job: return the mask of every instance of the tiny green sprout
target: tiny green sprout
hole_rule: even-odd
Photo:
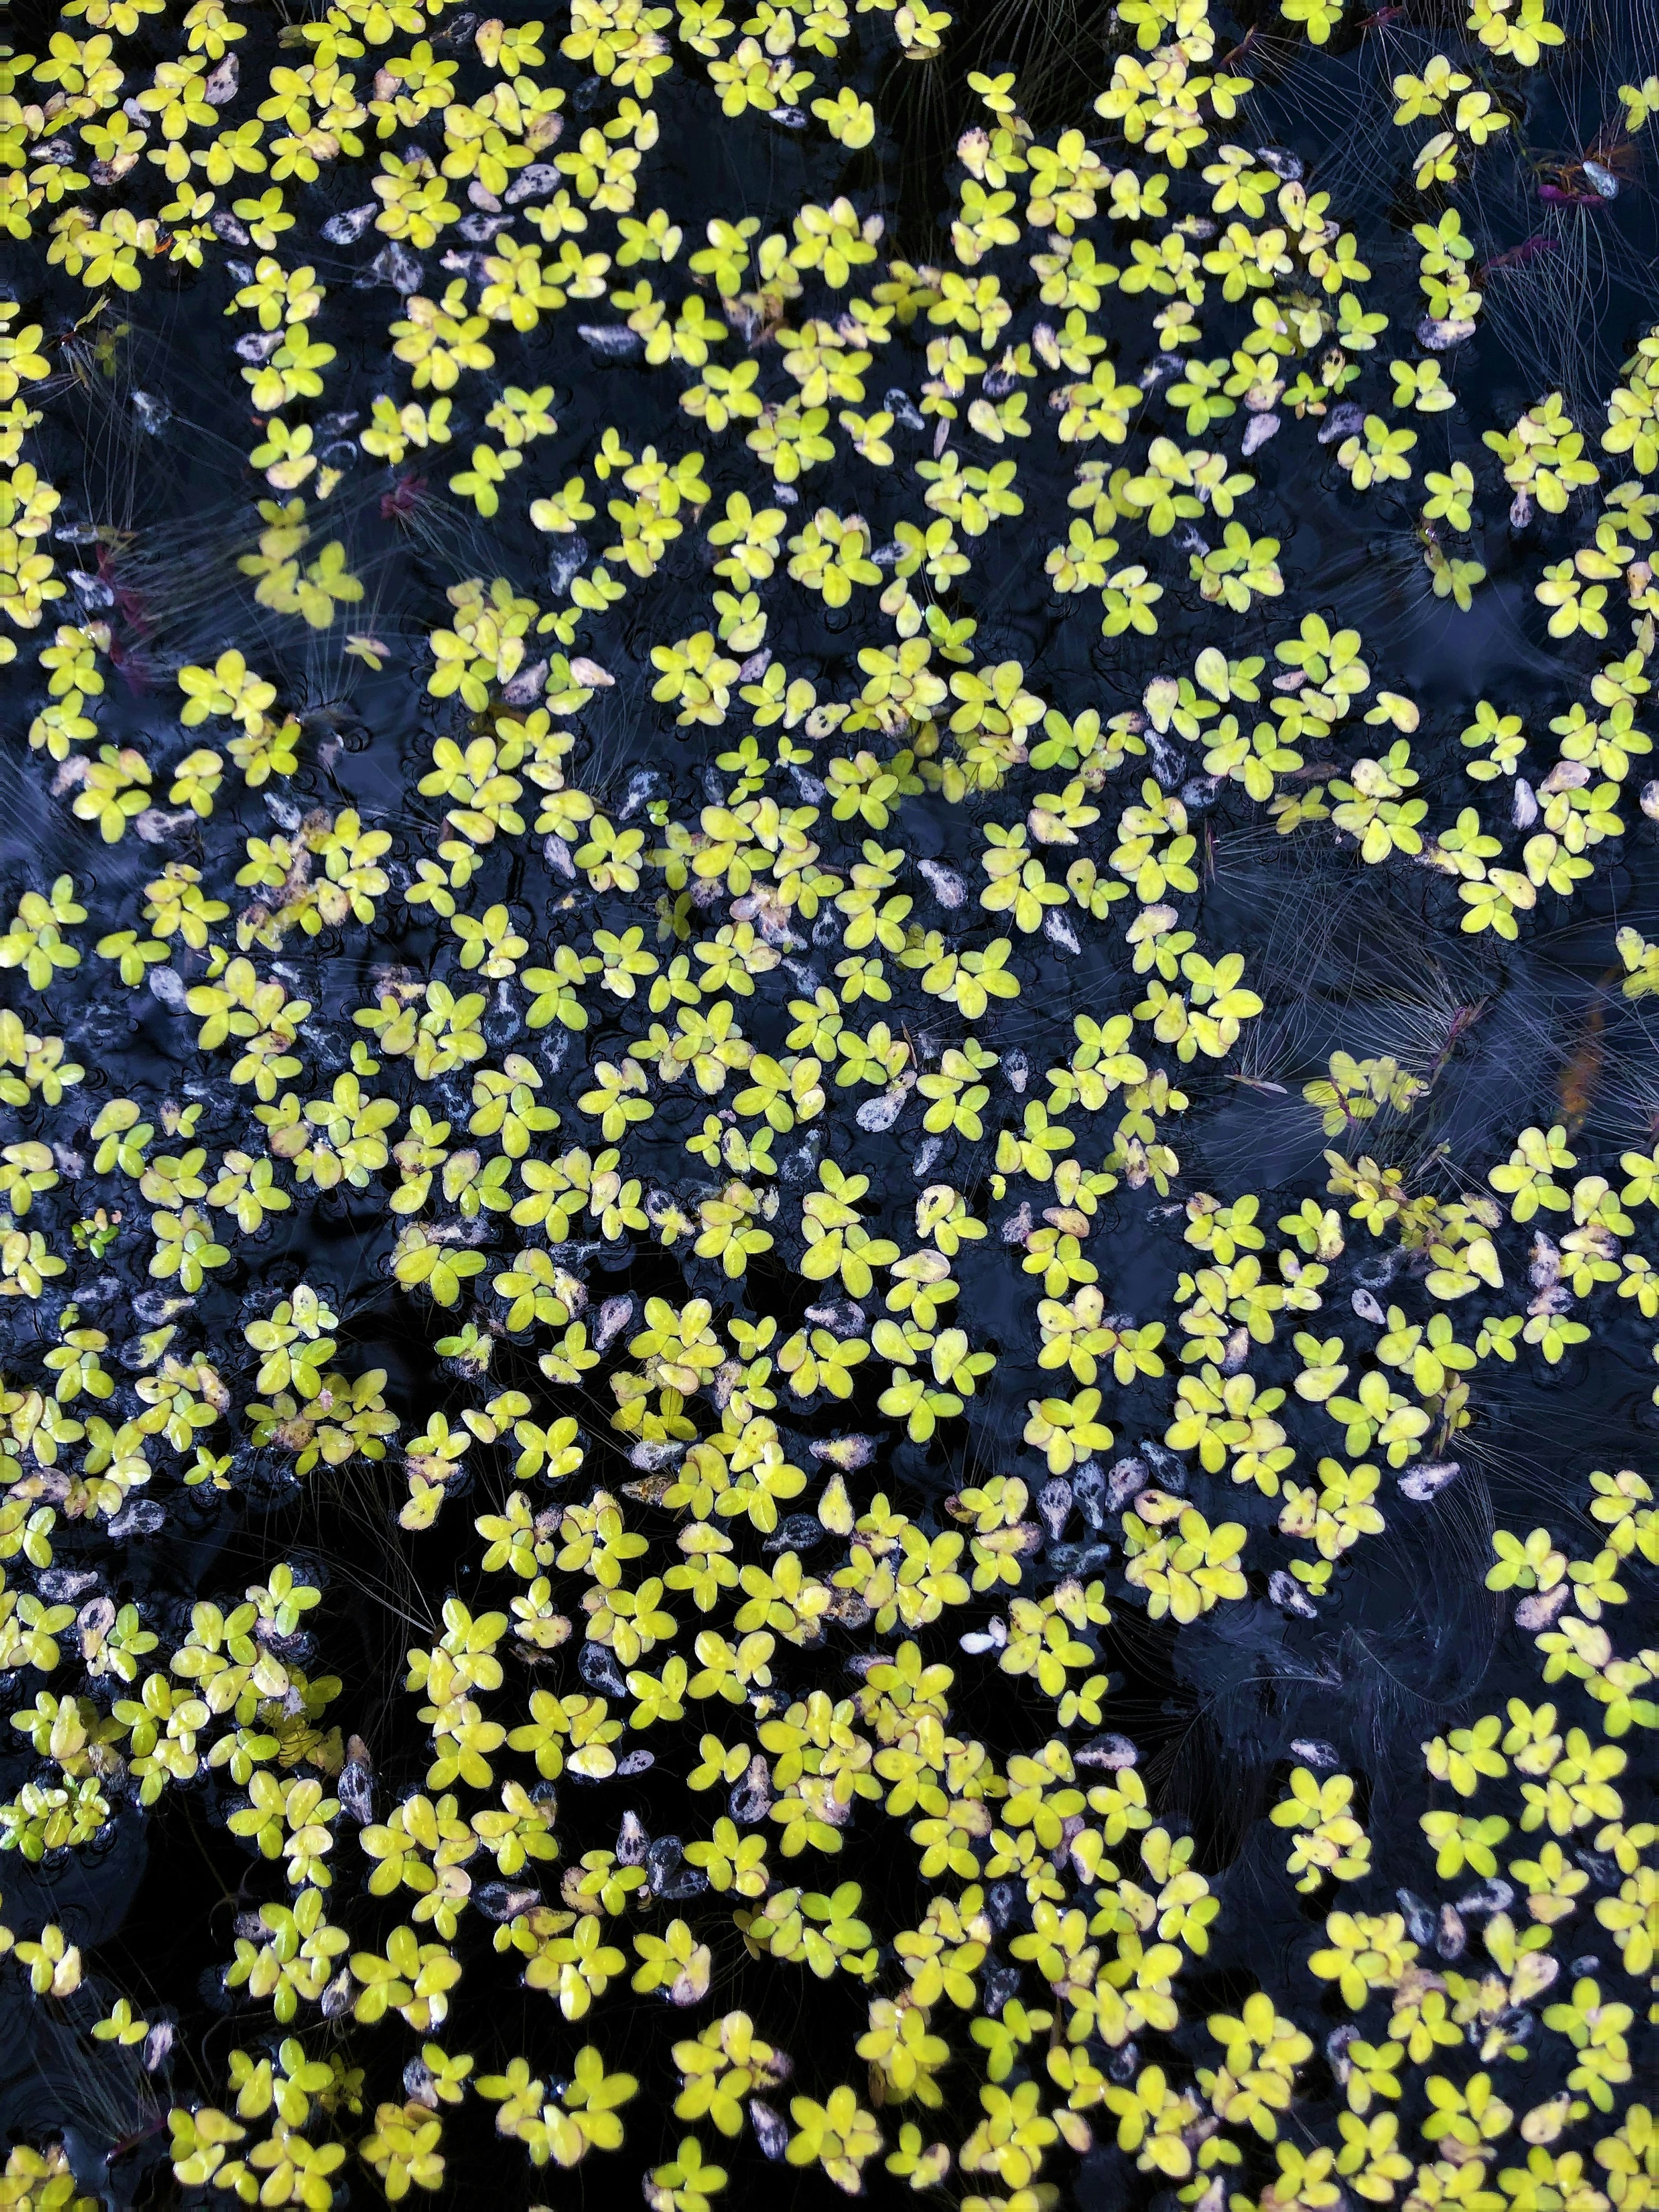
[[[73,878],[64,873],[55,879],[49,894],[25,891],[5,936],[0,936],[0,968],[22,967],[30,988],[37,992],[47,989],[58,971],[72,969],[79,964],[80,953],[64,934],[64,928],[87,919],[87,909],[76,902]]]
[[[250,735],[254,733],[276,696],[276,687],[252,673],[242,654],[232,647],[221,654],[212,669],[188,665],[179,671],[178,684],[187,697],[179,718],[187,727],[200,723],[212,714],[238,720]]]
[[[1419,1825],[1428,1843],[1436,1852],[1437,1871],[1443,1880],[1454,1879],[1467,1869],[1481,1876],[1496,1874],[1495,1846],[1510,1832],[1510,1823],[1500,1816],[1492,1815],[1479,1819],[1449,1811],[1431,1811],[1420,1816]]]
[[[725,2190],[728,2175],[724,2168],[705,2160],[700,2142],[694,2135],[682,2137],[674,2160],[653,2170],[642,2185],[651,2212],[709,2212],[710,2199]]]
[[[422,2044],[420,2057],[428,2076],[431,2093],[440,2102],[453,2105],[462,2102],[466,2083],[476,2063],[470,2054],[450,2055],[434,2041]]]
[[[790,2164],[797,2166],[821,2165],[828,2179],[848,2194],[860,2193],[862,2166],[883,2147],[883,2139],[873,2117],[859,2105],[854,2091],[842,2084],[831,2090],[824,2104],[803,2095],[791,2099],[790,2110],[798,2131],[791,2136],[785,2154]]]
[[[1374,1117],[1383,1107],[1403,1115],[1428,1087],[1389,1057],[1357,1062],[1346,1053],[1338,1052],[1331,1059],[1329,1077],[1303,1086],[1304,1098],[1322,1109],[1322,1126],[1326,1135],[1336,1135]]]
[[[1431,495],[1421,511],[1425,525],[1444,520],[1455,531],[1467,533],[1473,526],[1474,478],[1466,464],[1455,460],[1448,471],[1425,471],[1425,482]]]
[[[1652,1489],[1634,1470],[1622,1469],[1612,1475],[1597,1469],[1589,1478],[1595,1494],[1589,1509],[1592,1517],[1610,1529],[1609,1544],[1619,1557],[1627,1557],[1638,1547],[1645,1559],[1656,1549],[1656,1533],[1659,1531],[1659,1518],[1651,1509]]]
[[[1588,1976],[1575,1982],[1569,1999],[1547,2008],[1542,2014],[1546,2027],[1566,2037],[1580,2056],[1567,2076],[1568,2087],[1582,2090],[1601,2112],[1613,2110],[1613,2087],[1629,2080],[1632,2072],[1624,2032],[1635,2017],[1629,2005],[1603,2002],[1599,1984]]]
[[[1291,1574],[1303,1586],[1310,1598],[1317,1599],[1328,1595],[1334,1564],[1328,1558],[1310,1561],[1296,1559],[1291,1562]],[[1281,1532],[1285,1525],[1281,1516]],[[1370,1533],[1381,1533],[1379,1528]],[[1287,1486],[1287,1497],[1291,1486]]]
[[[1355,490],[1363,492],[1376,483],[1407,479],[1413,471],[1406,456],[1418,443],[1416,434],[1404,428],[1391,430],[1382,417],[1370,414],[1364,419],[1361,433],[1347,438],[1337,449],[1337,463],[1349,476]]]
[[[1435,595],[1439,598],[1451,597],[1460,611],[1468,612],[1472,607],[1474,590],[1485,580],[1487,572],[1482,563],[1448,556],[1431,538],[1425,549],[1425,560]]]
[[[1323,46],[1340,22],[1343,12],[1342,0],[1280,0],[1279,12],[1287,21],[1302,24],[1310,41],[1316,46]]]
[[[129,989],[138,988],[144,981],[149,967],[169,959],[169,946],[160,939],[141,939],[137,931],[130,929],[106,934],[99,939],[94,949],[100,957],[118,962],[121,981]]]
[[[969,86],[989,112],[1000,118],[1013,115],[1018,110],[1014,71],[1009,70],[993,76],[975,70],[969,72],[967,80]]]
[[[234,1488],[229,1476],[234,1462],[233,1454],[215,1455],[205,1445],[197,1444],[195,1460],[185,1472],[184,1479],[188,1486],[197,1487],[208,1483],[217,1492],[225,1492]]]
[[[1562,1580],[1567,1571],[1566,1555],[1556,1548],[1547,1528],[1534,1528],[1523,1541],[1505,1529],[1493,1532],[1492,1544],[1498,1563],[1486,1574],[1486,1586],[1497,1591],[1516,1588],[1525,1591],[1553,1589]]]
[[[317,459],[311,450],[314,434],[308,423],[291,428],[279,416],[270,416],[264,423],[265,439],[249,453],[250,465],[263,471],[267,482],[275,489],[284,492],[295,490],[317,468]],[[181,672],[181,685],[184,675],[194,672]]]
[[[1354,1914],[1339,1911],[1328,1915],[1325,1925],[1330,1948],[1314,1952],[1307,1963],[1316,1978],[1335,1983],[1345,2004],[1354,2012],[1363,2008],[1370,1990],[1395,1987],[1417,1954],[1417,1945],[1407,1939],[1404,1917],[1399,1913]]]
[[[1582,573],[1598,573],[1582,553],[1544,568],[1541,580],[1534,587],[1534,597],[1543,605],[1552,610],[1547,627],[1551,637],[1565,638],[1581,631],[1595,639],[1607,636],[1607,621],[1602,611],[1607,599],[1607,586],[1598,581],[1585,586],[1582,580]]]
[[[110,2013],[95,2022],[90,2031],[96,2040],[127,2046],[142,2042],[149,2032],[150,2022],[135,2014],[131,2001],[124,1996],[117,1999]]]
[[[1525,748],[1522,719],[1519,714],[1503,714],[1486,700],[1477,702],[1475,720],[1462,731],[1461,741],[1466,748],[1488,755],[1467,763],[1466,773],[1476,781],[1491,781],[1504,775],[1512,775]]]
[[[1279,1218],[1276,1224],[1282,1232],[1293,1237],[1304,1254],[1326,1261],[1339,1256],[1346,1246],[1339,1216],[1333,1208],[1321,1207],[1316,1199],[1304,1199],[1297,1212]]]
[[[90,1216],[81,1218],[72,1224],[71,1236],[77,1249],[89,1251],[95,1259],[101,1259],[120,1236],[122,1213],[118,1208],[110,1212],[100,1206]]]
[[[385,2102],[376,2107],[374,2130],[359,2142],[358,2154],[377,2176],[389,2199],[395,2201],[405,2196],[412,2186],[434,2191],[442,2185],[446,2161],[439,2149],[443,2124],[423,2104],[413,2100],[402,2106]],[[338,2155],[326,2160],[319,2153],[311,2163],[319,2164],[319,2179],[326,2188],[326,2172],[345,2161],[346,2146],[337,2144],[327,2147]]]
[[[949,2147],[939,2141],[925,2146],[921,2128],[914,2122],[905,2122],[899,2130],[899,2146],[884,2161],[886,2170],[916,2190],[939,2186],[949,2172],[952,2156]]]
[[[81,1984],[83,1964],[79,1948],[70,1943],[62,1928],[54,1923],[47,1923],[38,1941],[19,1942],[15,1945],[15,1955],[29,1971],[30,1986],[34,1995],[64,1998],[73,1994]]]
[[[413,1224],[400,1235],[392,1264],[395,1279],[406,1288],[424,1287],[439,1304],[450,1308],[458,1303],[463,1281],[483,1272],[487,1261],[482,1254],[465,1250],[451,1250]]]
[[[128,825],[151,804],[152,771],[143,753],[134,746],[100,745],[95,760],[79,762],[81,787],[71,806],[76,818],[95,823],[104,842],[112,844],[120,842]]]
[[[1078,1462],[1097,1451],[1109,1450],[1113,1441],[1113,1430],[1095,1418],[1102,1401],[1102,1392],[1089,1388],[1070,1401],[1055,1398],[1028,1401],[1029,1419],[1024,1429],[1024,1441],[1045,1453],[1050,1471],[1055,1474],[1066,1474]]]
[[[448,488],[459,496],[471,499],[479,515],[487,520],[493,518],[500,509],[500,488],[511,471],[521,464],[524,454],[511,445],[501,453],[484,443],[472,447],[470,468],[448,479]]]
[[[470,1375],[481,1376],[488,1373],[495,1349],[495,1338],[486,1330],[482,1330],[477,1323],[468,1321],[458,1334],[441,1337],[435,1340],[434,1349],[442,1357],[456,1360]]]
[[[1510,1862],[1508,1870],[1526,1893],[1528,1911],[1534,1920],[1549,1925],[1573,1913],[1577,1899],[1589,1886],[1589,1875],[1565,1858],[1560,1844],[1552,1840],[1541,1846],[1536,1859]]]
[[[1203,554],[1193,553],[1188,568],[1206,601],[1221,601],[1235,612],[1247,613],[1255,598],[1279,596],[1284,591],[1284,580],[1277,562],[1280,541],[1271,538],[1254,538],[1242,522],[1227,522],[1220,545]]]

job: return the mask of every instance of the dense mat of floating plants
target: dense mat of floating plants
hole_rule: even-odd
[[[1659,1716],[1638,1616],[1659,1546],[1650,1482],[1616,1463],[1486,1504],[1479,1443],[1495,1403],[1586,1364],[1636,1408],[1659,1306],[1652,1124],[1596,1121],[1522,1037],[1501,1110],[1440,1120],[1510,968],[1581,926],[1606,940],[1595,1030],[1639,1052],[1659,955],[1639,927],[1655,590],[1659,335],[1615,331],[1612,388],[1538,390],[1498,415],[1460,384],[1494,291],[1621,218],[1659,81],[1609,85],[1607,131],[1547,167],[1528,124],[1565,35],[1543,0],[1343,18],[1339,0],[1212,18],[1201,0],[1121,0],[1091,109],[1036,128],[1011,71],[943,84],[951,15],[892,0],[581,0],[544,22],[366,0],[276,15],[207,1],[74,0],[3,62],[0,614],[10,728],[0,1240],[7,1995],[41,2057],[0,2190],[9,2204],[398,2199],[570,2203],[571,2184],[687,2212],[781,2186],[1031,2212],[1060,2203],[1638,2212],[1652,2202],[1653,2125],[1632,2081],[1659,1907],[1634,1747]],[[1402,944],[1398,1048],[1285,1046],[1285,942],[1250,916],[1251,884],[1309,940]],[[1264,126],[1253,71],[1346,52],[1383,180],[1352,218]],[[900,254],[900,167],[960,92],[946,216]],[[1243,1780],[1183,1764],[1201,1702],[1267,1679]],[[1336,591],[1310,580],[1313,511],[1362,556]],[[1379,1649],[1407,1686],[1364,1714],[1343,1687]],[[1480,226],[1501,186],[1543,227],[1505,250]],[[1411,673],[1424,635],[1461,672]]]

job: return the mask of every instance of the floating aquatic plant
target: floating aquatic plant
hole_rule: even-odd
[[[355,0],[277,28],[217,0],[72,0],[35,53],[0,56],[21,300],[0,302],[0,611],[30,716],[6,788],[19,830],[1,956],[0,1314],[0,1668],[15,1689],[0,1841],[27,1869],[7,1995],[63,2044],[7,2162],[8,2202],[128,2202],[135,2154],[194,2201],[535,2193],[590,2157],[675,2212],[765,2185],[947,2192],[970,2212],[1179,2193],[1200,2206],[1640,2206],[1652,2147],[1632,2052],[1655,1908],[1638,1758],[1659,1663],[1626,1625],[1659,1554],[1650,1480],[1547,1421],[1587,1359],[1611,1393],[1653,1348],[1653,1127],[1589,1099],[1607,1055],[1647,1050],[1650,690],[1656,336],[1632,320],[1612,390],[1548,388],[1495,415],[1468,351],[1589,225],[1624,221],[1658,90],[1647,76],[1563,160],[1532,73],[1566,38],[1543,0],[1478,0],[1461,23],[1292,0],[1248,27],[1194,0],[1131,0],[1088,29],[1107,58],[1091,113],[1048,113],[1066,68],[951,70],[973,26],[924,5],[577,0],[548,22]],[[1596,975],[1588,1058],[1512,1070],[1503,1114],[1483,1112],[1481,1023],[1577,946]],[[1273,122],[1295,83],[1358,84],[1354,161],[1306,168]],[[1437,676],[1300,526],[1327,514],[1461,665]],[[92,1907],[103,1852],[158,1845],[128,1948]],[[1548,1500],[1483,1483],[1522,1405],[1550,1448]],[[1200,1753],[1214,1684],[1261,1678],[1246,1761]],[[1412,913],[1420,935],[1356,927],[1340,988],[1309,901],[1339,916]],[[951,170],[917,222],[905,85]],[[1501,242],[1517,175],[1561,233]],[[162,1888],[190,1831],[222,1891]],[[1286,1175],[1263,1163],[1267,1097],[1302,1148]],[[1397,222],[1337,184],[1383,162]],[[1516,667],[1477,657],[1501,600]]]

